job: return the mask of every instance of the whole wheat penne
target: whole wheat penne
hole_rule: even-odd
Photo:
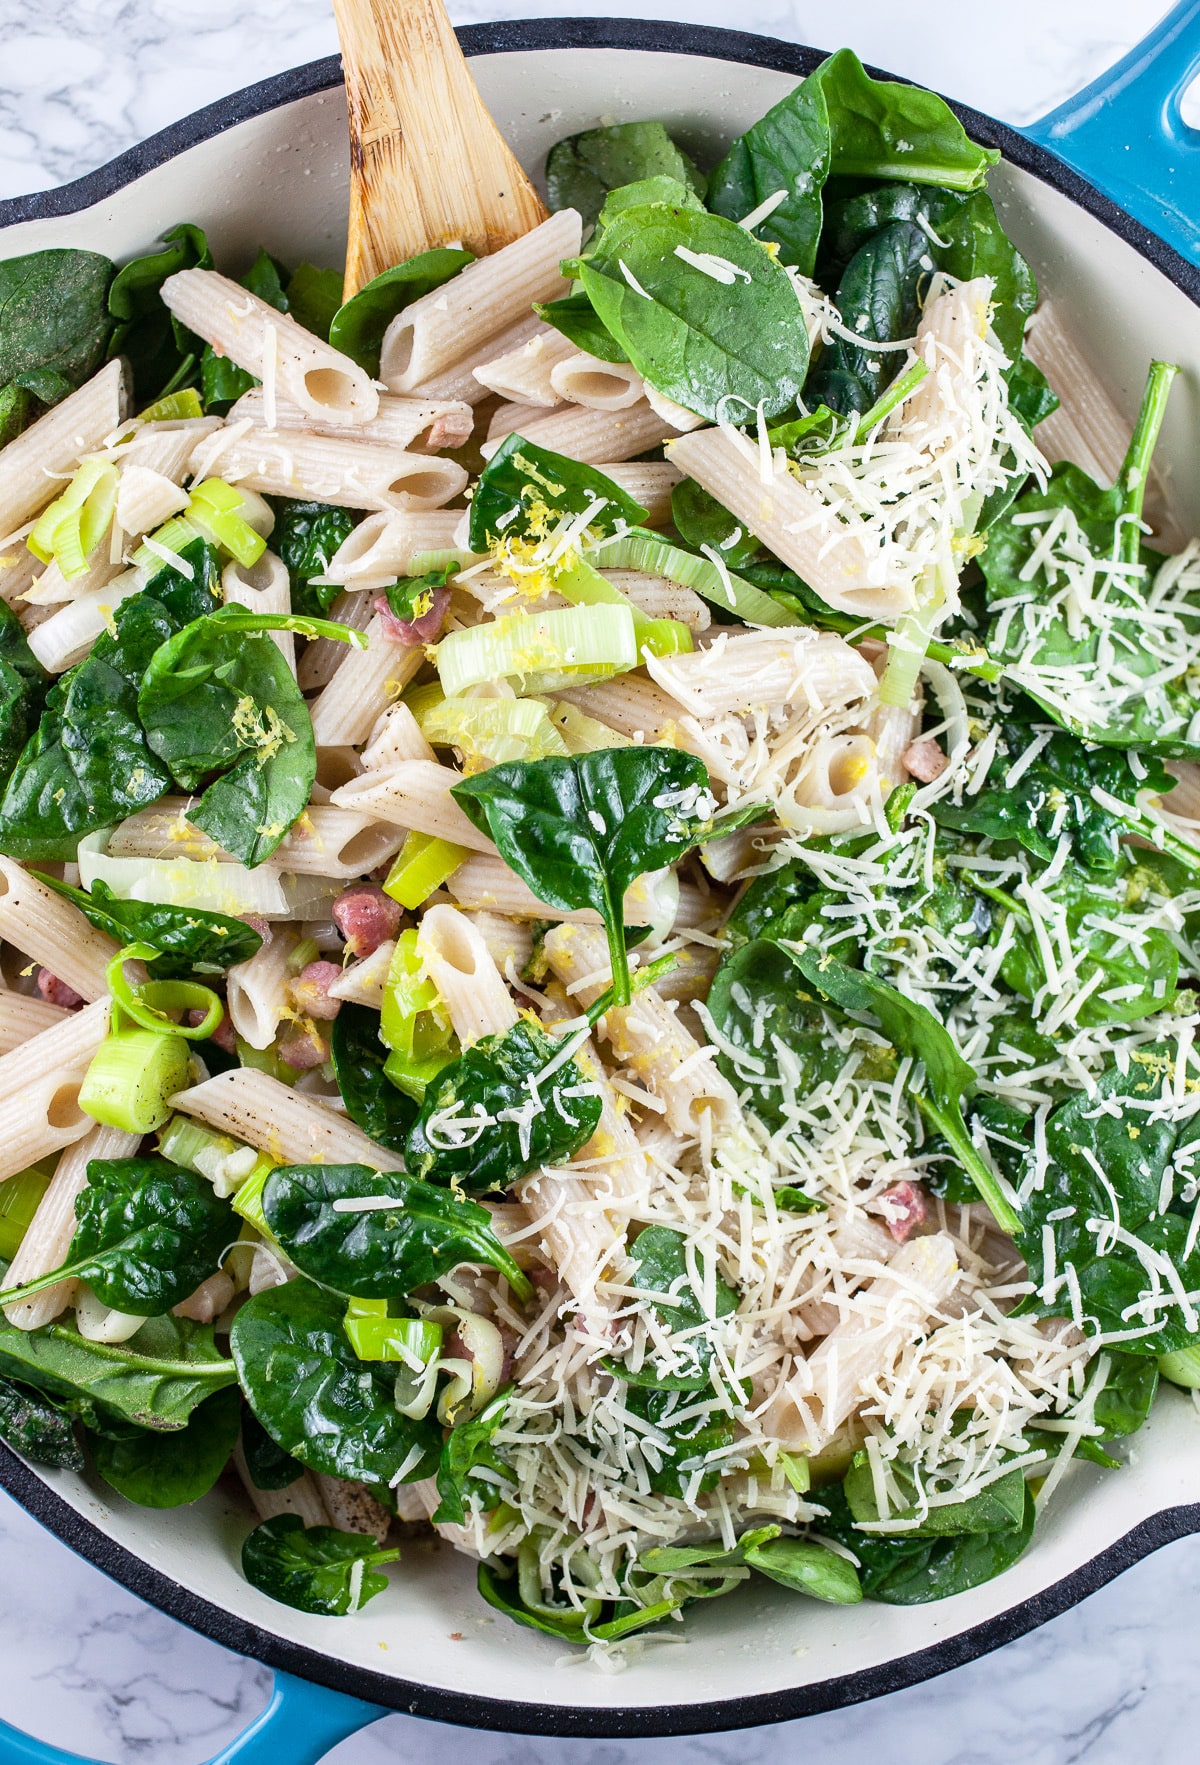
[[[66,1260],[76,1228],[76,1200],[87,1186],[89,1162],[130,1157],[136,1153],[141,1137],[104,1125],[95,1125],[61,1153],[53,1175],[8,1269],[4,1284],[11,1287],[35,1280],[61,1266]],[[73,1302],[77,1283],[68,1279],[3,1309],[9,1323],[24,1330],[35,1330],[61,1314]]]
[[[11,1100],[48,1075],[75,1072],[82,1074],[108,1030],[111,1000],[106,995],[45,1029],[0,1058],[0,1100]]]
[[[278,392],[323,421],[347,425],[368,422],[377,414],[378,394],[370,376],[349,358],[301,327],[297,322],[215,271],[190,269],[173,274],[162,284],[161,297],[171,312],[221,354],[263,382],[267,409]]]
[[[462,517],[462,511],[432,510],[427,511],[381,512],[367,516],[350,534],[330,560],[325,579],[343,584],[350,589],[377,589],[414,572],[415,563],[423,554],[453,552],[464,567],[474,561],[471,552],[457,548],[456,537]]]
[[[518,405],[549,408],[561,402],[564,395],[555,390],[551,382],[552,371],[559,363],[576,354],[576,346],[550,325],[541,326],[519,346],[475,367],[472,372],[483,387]]]
[[[642,375],[629,363],[608,362],[586,352],[575,352],[556,363],[550,375],[551,386],[559,397],[577,405],[600,411],[612,411],[628,409],[642,399],[644,390]]]
[[[364,650],[350,650],[310,707],[313,732],[317,747],[355,745],[366,742],[381,713],[393,699],[398,698],[417,673],[425,659],[424,647],[400,645],[387,639],[381,617],[376,614],[366,628],[368,647]]]
[[[262,1521],[273,1519],[283,1514],[294,1514],[308,1527],[330,1525],[330,1518],[315,1477],[307,1471],[302,1471],[294,1481],[280,1489],[262,1490],[255,1485],[245,1458],[243,1444],[239,1441],[233,1452],[233,1463],[258,1518]]]
[[[539,899],[494,850],[484,853],[475,848],[446,881],[446,890],[461,908],[530,920],[547,920],[592,927],[601,924],[599,915],[591,908],[563,910]],[[623,898],[626,924],[653,925],[657,935],[663,936],[675,919],[679,899],[677,879],[670,873],[657,872],[634,882]]]
[[[179,1093],[171,1100],[173,1107],[191,1118],[225,1132],[285,1163],[362,1163],[384,1172],[398,1168],[398,1155],[376,1145],[349,1120],[324,1106],[321,1102],[253,1068],[233,1069]]]
[[[624,409],[615,411],[588,410],[578,405],[562,406],[520,426],[520,433],[531,442],[589,464],[627,461],[677,434],[670,424],[657,414],[644,398]],[[506,436],[492,432],[480,450],[485,459],[490,459]],[[684,461],[676,462],[690,472]]]
[[[171,477],[148,465],[128,463],[122,469],[118,491],[115,518],[118,527],[127,535],[140,536],[163,524],[169,517],[187,508],[190,501],[189,493],[178,485]]]
[[[461,778],[452,768],[440,766],[436,761],[412,760],[400,763],[384,774],[364,773],[335,792],[332,801],[339,806],[409,830],[444,839],[475,852],[495,853],[494,843],[473,824],[449,792]]]
[[[429,907],[420,923],[417,946],[424,972],[436,987],[458,1038],[464,1047],[487,1036],[503,1033],[517,1022],[518,1011],[482,935],[468,917],[452,906]]]
[[[327,637],[305,643],[297,665],[297,680],[303,692],[311,693],[327,685],[347,655],[346,644]],[[329,608],[329,618],[354,630],[366,632],[374,615],[374,595],[360,592],[342,592]]]
[[[268,930],[259,949],[247,961],[230,967],[227,976],[227,1000],[229,1017],[239,1038],[253,1048],[261,1050],[271,1046],[281,1023],[289,1011],[288,984],[292,977],[288,962],[299,940],[297,932],[290,927],[272,926]]]
[[[533,311],[529,311],[505,326],[497,333],[474,345],[453,365],[412,389],[412,396],[428,399],[463,401],[474,407],[491,396],[489,390],[475,377],[474,368],[482,363],[514,350],[536,333],[542,322]]]
[[[565,209],[495,253],[468,266],[448,282],[411,303],[389,324],[382,343],[380,377],[393,393],[409,393],[426,386],[432,377],[446,372],[483,341],[493,336],[534,303],[554,300],[566,293],[568,287],[559,270],[560,261],[579,252],[583,230],[577,211]]]
[[[390,828],[332,805],[313,803],[293,827],[269,862],[276,871],[296,875],[349,879],[374,868],[398,849],[400,842]],[[163,858],[170,856],[233,863],[221,846],[185,819],[191,799],[165,798],[151,808],[126,819],[110,832],[107,856]]]
[[[820,834],[831,834],[870,824],[872,801],[880,795],[881,785],[875,745],[864,732],[846,732],[820,737],[805,756],[797,772],[776,799],[775,810],[784,825]]]
[[[374,1537],[381,1546],[386,1539],[392,1523],[392,1516],[372,1494],[365,1483],[314,1473],[313,1478],[334,1527],[340,1531]]]
[[[79,1095],[87,1069],[86,1061],[74,1067],[44,1068],[17,1089],[7,1087],[0,1095],[0,1183],[87,1134],[95,1122],[80,1106]],[[51,1036],[57,1034],[57,1028],[42,1033]]]
[[[50,1003],[38,997],[31,997],[3,990],[0,994],[0,1056],[9,1053],[43,1031],[64,1021],[69,1014],[64,1008]]]
[[[361,754],[363,773],[384,773],[409,760],[435,761],[434,752],[422,734],[411,709],[400,701],[386,709],[379,717]]]
[[[647,665],[656,683],[695,717],[700,719],[761,708],[788,706],[813,711],[842,706],[875,693],[876,678],[869,664],[841,637],[804,626],[772,631],[721,633],[707,646],[684,655],[653,660]]]
[[[501,972],[507,976],[514,972],[519,975],[528,965],[532,952],[532,928],[502,914],[483,910],[475,910],[466,914],[479,933]]]
[[[471,406],[462,400],[433,400],[385,395],[381,395],[376,416],[368,422],[356,424],[350,433],[357,440],[403,449],[415,448],[423,439],[428,446],[429,430],[439,426],[444,438],[440,445],[460,445],[470,436],[474,420]],[[346,426],[309,414],[288,399],[280,397],[275,400],[274,431],[303,431],[340,438],[347,434]],[[245,393],[228,412],[231,422],[249,418],[256,428],[265,428],[264,395],[260,386]]]
[[[253,430],[230,442],[220,455],[220,475],[232,484],[268,494],[318,501],[336,506],[370,510],[421,510],[441,507],[466,488],[467,470],[451,459],[368,442],[298,431]]]
[[[23,540],[15,539],[0,543],[0,600],[20,612],[26,605],[25,598],[34,588],[46,566],[29,551]]]
[[[379,1010],[382,1004],[384,990],[395,948],[395,941],[387,941],[379,946],[372,954],[346,967],[340,977],[328,989],[329,997]]]
[[[121,362],[114,359],[5,446],[0,454],[0,535],[8,536],[59,494],[64,482],[87,454],[93,451],[118,427],[125,413],[127,395]]]
[[[80,911],[9,858],[0,855],[0,936],[36,963],[50,970],[88,1001],[98,1000],[107,993],[105,969],[119,948],[111,938],[91,926]]]
[[[81,598],[102,588],[125,569],[120,556],[114,559],[109,545],[102,542],[91,554],[83,571],[72,577],[65,576],[58,562],[53,559],[25,591],[24,599],[27,606],[52,608]],[[173,497],[181,494],[171,485]]]
[[[636,461],[598,463],[598,468],[646,510],[645,525],[651,527],[667,526],[671,520],[671,498],[674,488],[683,478],[677,468],[666,462]]]
[[[290,580],[287,568],[276,554],[267,550],[253,566],[242,566],[232,561],[222,573],[222,590],[225,603],[240,605],[264,614],[288,614],[292,611]],[[293,674],[296,670],[295,637],[291,631],[276,631],[265,634],[279,649]]]

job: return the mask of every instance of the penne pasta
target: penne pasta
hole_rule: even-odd
[[[385,394],[380,397],[377,413],[370,421],[354,424],[353,439],[399,449],[461,445],[470,437],[474,422],[471,406],[463,400],[406,398]],[[286,398],[276,397],[272,427],[274,431],[304,431],[339,439],[348,434],[344,425],[309,413]],[[228,413],[230,422],[249,420],[256,430],[267,427],[262,387],[256,387],[241,396]]]
[[[89,1162],[134,1156],[140,1143],[140,1136],[111,1127],[95,1124],[60,1155],[52,1178],[8,1268],[5,1285],[18,1286],[55,1270],[66,1261],[76,1227],[76,1201],[87,1185]],[[8,1322],[18,1328],[32,1331],[53,1320],[74,1303],[77,1283],[68,1279],[3,1309]]]
[[[339,806],[412,831],[451,841],[474,852],[495,853],[494,843],[477,829],[449,793],[461,777],[452,769],[427,760],[406,760],[384,773],[365,772],[334,792],[333,802]]]
[[[119,946],[105,934],[93,928],[78,909],[35,878],[14,861],[0,855],[0,937],[57,976],[88,1002],[107,997],[106,968]]]
[[[579,405],[563,406],[520,425],[522,437],[543,447],[588,464],[629,461],[677,434],[670,423],[657,414],[644,398],[620,410],[588,410]],[[513,428],[494,424],[480,451],[489,460]],[[680,460],[677,464],[694,476],[690,467]]]
[[[287,614],[292,611],[290,580],[286,566],[272,551],[266,551],[254,566],[245,567],[231,561],[222,573],[222,591],[225,604],[241,605],[263,614]],[[291,631],[276,631],[267,634],[279,649],[292,672],[296,673],[295,636]]]
[[[318,747],[338,747],[366,742],[380,715],[412,680],[425,660],[423,647],[400,645],[387,639],[382,619],[377,613],[365,628],[369,646],[364,650],[348,650],[331,678],[310,705],[313,734]]]
[[[326,575],[328,581],[343,584],[350,589],[377,589],[413,572],[418,559],[427,554],[455,553],[464,566],[474,561],[471,553],[457,547],[456,538],[462,518],[461,511],[438,510],[434,511],[372,514],[360,523],[331,558]]]
[[[175,1095],[171,1103],[179,1112],[238,1139],[284,1163],[362,1163],[383,1173],[398,1168],[398,1155],[375,1145],[361,1130],[313,1097],[301,1093],[260,1071],[244,1067],[228,1071]]]
[[[114,359],[5,446],[0,454],[0,537],[11,535],[57,494],[61,482],[118,427],[126,413],[128,393],[121,362]]]
[[[552,383],[552,373],[556,366],[576,353],[574,345],[550,325],[541,325],[532,335],[516,348],[474,367],[474,376],[485,389],[519,405],[549,408],[559,403],[565,395],[556,390]]]
[[[0,991],[0,1056],[10,1053],[41,1032],[64,1022],[70,1014],[66,1009],[37,997],[31,997],[7,991]]]
[[[561,399],[597,411],[614,411],[628,409],[644,398],[644,384],[641,374],[628,363],[616,363],[603,360],[586,352],[575,352],[560,360],[550,374],[551,386]]]
[[[229,483],[263,493],[322,502],[330,505],[369,510],[422,510],[440,507],[461,493],[467,482],[466,469],[453,460],[365,441],[294,431],[255,429],[226,445],[220,459],[221,474]]]
[[[281,1023],[292,1014],[288,996],[288,985],[293,976],[288,963],[299,940],[297,932],[287,927],[269,927],[260,948],[248,961],[230,967],[227,976],[227,1002],[229,1018],[238,1037],[253,1049],[262,1050],[271,1046]]]

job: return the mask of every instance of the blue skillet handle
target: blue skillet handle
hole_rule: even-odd
[[[315,1765],[339,1742],[389,1713],[386,1709],[276,1671],[271,1702],[254,1723],[206,1765]],[[0,1765],[96,1765],[80,1756],[26,1736],[0,1719]]]
[[[1051,151],[1191,262],[1200,262],[1200,132],[1183,121],[1179,102],[1200,69],[1200,0],[1181,0],[1158,25],[1120,61],[1082,91],[1022,131],[1027,137]]]

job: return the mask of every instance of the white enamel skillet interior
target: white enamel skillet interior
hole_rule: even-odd
[[[230,1648],[374,1703],[463,1724],[547,1734],[656,1736],[758,1724],[837,1707],[929,1678],[1014,1638],[1073,1604],[1153,1548],[1200,1528],[1200,1419],[1184,1394],[1166,1390],[1120,1473],[1077,1466],[1050,1504],[1024,1557],[1003,1576],[966,1594],[920,1608],[822,1606],[762,1582],[690,1612],[676,1642],[650,1642],[618,1676],[579,1665],[559,1671],[567,1646],[511,1625],[479,1600],[472,1563],[443,1545],[409,1546],[388,1591],[353,1620],[311,1618],[268,1600],[244,1582],[237,1563],[248,1514],[220,1489],[195,1507],[160,1514],[129,1505],[98,1481],[32,1469],[0,1448],[0,1482],[60,1538],[131,1590]],[[333,58],[266,82],[190,118],[77,185],[0,205],[0,258],[51,246],[87,246],[119,259],[148,248],[166,226],[185,219],[205,227],[221,268],[238,274],[262,243],[286,262],[342,263],[347,209],[346,119],[339,64]],[[553,141],[601,121],[657,117],[705,164],[817,63],[817,52],[739,33],[623,21],[575,20],[473,27],[460,33],[485,98],[519,157],[536,176]],[[991,120],[959,108],[969,132],[1006,153],[991,182],[1007,228],[1065,314],[1132,422],[1151,355],[1182,364],[1160,455],[1175,466],[1175,507],[1183,525],[1200,532],[1200,312],[1200,274],[1048,154]]]

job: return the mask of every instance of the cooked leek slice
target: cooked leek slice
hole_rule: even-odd
[[[549,690],[568,685],[584,685],[639,666],[635,620],[628,606],[594,605],[515,615],[450,633],[437,647],[436,663],[445,695],[457,696],[473,686],[505,679],[528,691]]]
[[[410,911],[422,905],[454,872],[469,854],[467,849],[433,836],[410,832],[401,851],[396,858],[382,887],[386,894]]]
[[[450,745],[461,751],[467,771],[477,770],[483,765],[566,756],[568,749],[551,722],[545,705],[536,699],[447,697],[418,719],[422,734],[433,745]]]
[[[88,558],[108,531],[115,510],[119,475],[116,465],[104,460],[88,460],[81,465],[62,495],[49,505],[35,524],[27,539],[28,549],[45,564],[56,562],[65,578],[71,579],[86,572]]]
[[[633,569],[662,576],[690,589],[715,606],[733,614],[754,626],[783,627],[796,624],[795,615],[753,584],[704,557],[699,557],[672,545],[653,534],[637,529],[597,543],[588,554],[594,562],[605,568]]]

